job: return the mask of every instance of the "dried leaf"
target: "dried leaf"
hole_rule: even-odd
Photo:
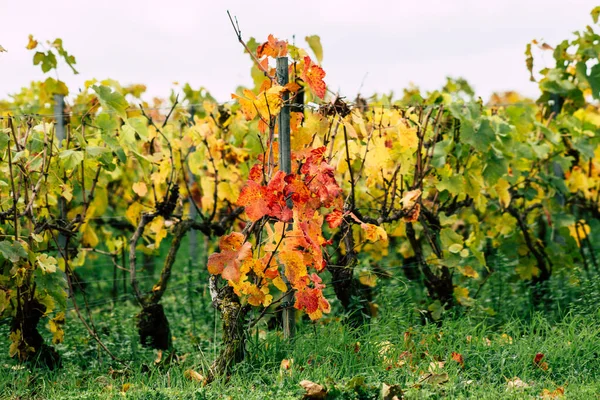
[[[524,382],[519,378],[515,376],[515,377],[510,380],[507,381],[507,390],[523,389],[529,386],[528,384]]]
[[[323,386],[313,382],[306,380],[304,380],[299,383],[302,388],[306,391],[303,398],[306,399],[325,399],[327,395],[327,392]]]
[[[381,399],[384,400],[399,400],[403,398],[403,393],[401,389],[400,385],[388,385],[385,383],[383,383],[382,388],[381,395]]]
[[[204,376],[197,372],[191,369],[187,369],[189,370],[184,371],[184,377],[185,377],[189,380],[204,384],[206,383],[206,379]]]
[[[540,395],[542,399],[548,399],[563,398],[564,396],[565,391],[563,387],[559,387],[553,391],[551,391],[548,389],[543,389],[541,394]]]

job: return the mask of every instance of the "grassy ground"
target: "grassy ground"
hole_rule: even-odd
[[[3,352],[0,356],[0,399],[121,399],[300,399],[304,392],[298,382],[309,380],[323,385],[331,398],[350,399],[378,399],[383,384],[399,385],[407,399],[433,398],[518,399],[557,395],[563,390],[565,399],[600,399],[600,311],[586,306],[569,312],[558,320],[550,321],[540,315],[512,317],[500,324],[495,319],[469,314],[448,318],[441,324],[423,324],[413,304],[393,285],[388,285],[379,296],[380,314],[370,324],[359,330],[351,330],[335,319],[321,321],[317,325],[301,320],[298,334],[293,342],[284,341],[278,331],[268,331],[265,324],[252,332],[247,345],[247,359],[235,368],[230,377],[206,386],[194,380],[192,370],[202,375],[218,350],[218,331],[211,308],[204,302],[198,301],[192,321],[184,288],[164,300],[180,360],[169,365],[155,365],[157,352],[140,347],[132,318],[138,310],[133,304],[122,302],[113,310],[109,303],[94,310],[95,323],[108,347],[126,361],[126,366],[113,362],[101,351],[73,315],[67,326],[65,342],[57,347],[63,358],[63,368],[56,371],[37,370],[18,365]],[[0,348],[7,349],[7,325],[0,326]],[[538,352],[544,356],[537,364],[533,362]],[[289,360],[289,368],[282,367],[282,360]]]

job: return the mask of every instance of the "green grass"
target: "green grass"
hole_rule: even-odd
[[[19,365],[4,352],[0,356],[0,399],[243,399],[299,399],[304,392],[298,383],[305,379],[324,385],[333,399],[377,399],[383,383],[401,386],[406,398],[497,399],[540,398],[543,389],[553,390],[563,387],[566,399],[600,399],[600,312],[595,307],[587,307],[565,313],[563,319],[550,321],[537,313],[526,319],[516,315],[499,324],[497,319],[470,314],[446,318],[442,324],[422,324],[414,305],[394,285],[388,285],[377,297],[381,313],[367,326],[354,331],[333,317],[314,324],[303,320],[299,324],[298,334],[292,342],[284,341],[279,331],[266,331],[265,323],[250,333],[246,360],[235,367],[230,377],[217,381],[206,387],[185,377],[185,370],[192,369],[203,375],[218,349],[219,334],[214,314],[202,290],[189,291],[174,283],[174,289],[164,301],[178,353],[184,359],[169,366],[155,366],[156,352],[140,347],[132,316],[138,311],[133,304],[123,302],[113,309],[109,303],[93,310],[96,326],[106,344],[113,352],[126,361],[126,366],[113,362],[100,350],[70,311],[65,343],[56,346],[63,358],[63,368],[55,371],[36,370]],[[447,381],[439,384],[425,377],[433,366],[445,361],[443,367],[432,370],[440,381],[447,372]],[[509,391],[507,381],[517,377],[528,385],[524,388]],[[532,361],[537,353],[543,353],[549,369],[537,368]],[[0,348],[8,349],[7,325],[0,326]],[[283,359],[294,360],[290,370],[281,370],[280,366]],[[452,359],[452,352],[460,353],[464,360],[464,367]],[[194,302],[195,325],[190,317],[190,299]],[[122,394],[123,384],[130,384],[129,390]]]

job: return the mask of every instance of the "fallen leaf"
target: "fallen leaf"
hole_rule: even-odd
[[[124,383],[122,386],[121,392],[124,393],[125,393],[131,388],[131,384],[129,383]]]
[[[294,360],[292,359],[284,359],[281,361],[280,368],[280,369],[285,370],[289,370],[293,364]]]
[[[381,394],[381,399],[384,400],[399,400],[403,398],[403,393],[401,389],[400,385],[388,385],[385,383],[383,383]]]
[[[537,353],[534,358],[534,364],[539,364],[544,357],[544,354],[542,353]]]
[[[306,380],[304,380],[299,383],[302,388],[306,391],[303,398],[306,399],[322,399],[326,398],[327,392],[323,386],[313,382]]]
[[[429,373],[421,376],[419,380],[418,384],[427,383],[433,385],[441,385],[449,381],[449,376],[446,372],[440,373],[433,373]]]
[[[430,373],[434,373],[438,370],[440,370],[444,368],[445,364],[445,362],[441,361],[437,361],[435,362],[431,362],[429,366],[428,370]]]
[[[560,398],[564,397],[564,395],[565,391],[563,387],[559,387],[553,391],[551,391],[548,389],[543,389],[541,394],[539,395],[544,399],[549,399]]]
[[[279,373],[281,378],[282,378],[286,375],[291,375],[292,373],[292,368],[294,363],[294,359],[283,359],[280,365],[280,369]]]
[[[458,363],[464,368],[464,361],[463,357],[460,353],[454,352],[452,352],[451,355],[452,359]]]
[[[545,359],[543,358],[546,356],[542,353],[537,353],[534,358],[533,363],[535,366],[545,371],[547,371],[549,367],[548,363],[541,360]]]
[[[524,382],[519,378],[515,376],[515,377],[510,380],[507,381],[507,390],[512,390],[525,388],[529,386],[528,384]]]
[[[155,364],[159,364],[161,362],[163,353],[162,350],[158,350],[156,359],[154,361]]]
[[[206,380],[204,376],[197,372],[191,369],[187,369],[189,370],[184,371],[184,377],[185,377],[189,380],[204,384],[206,383]]]

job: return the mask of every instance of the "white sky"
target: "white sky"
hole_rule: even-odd
[[[305,46],[304,36],[320,34],[324,50],[323,66],[329,88],[351,98],[356,94],[367,73],[362,90],[363,95],[393,91],[398,93],[412,81],[424,89],[434,89],[443,84],[446,76],[463,76],[471,82],[477,93],[486,99],[494,91],[514,89],[531,96],[537,95],[536,85],[529,82],[523,54],[527,42],[536,37],[554,45],[592,22],[589,13],[596,4],[593,0],[432,0],[363,1],[351,0],[291,1],[113,0],[0,0],[0,44],[9,52],[0,54],[0,99],[15,92],[32,80],[44,78],[40,68],[32,65],[33,52],[25,49],[29,33],[41,41],[62,37],[66,50],[76,56],[80,75],[74,76],[66,66],[60,67],[59,74],[74,92],[89,78],[114,78],[123,84],[145,83],[151,96],[168,97],[174,81],[190,83],[194,88],[205,87],[220,101],[227,101],[237,85],[250,84],[250,60],[236,39],[226,13],[227,8],[238,17],[244,39],[254,36],[259,41],[264,41],[269,33],[291,42],[294,33],[298,44]],[[545,60],[551,65],[551,53],[546,53]]]

